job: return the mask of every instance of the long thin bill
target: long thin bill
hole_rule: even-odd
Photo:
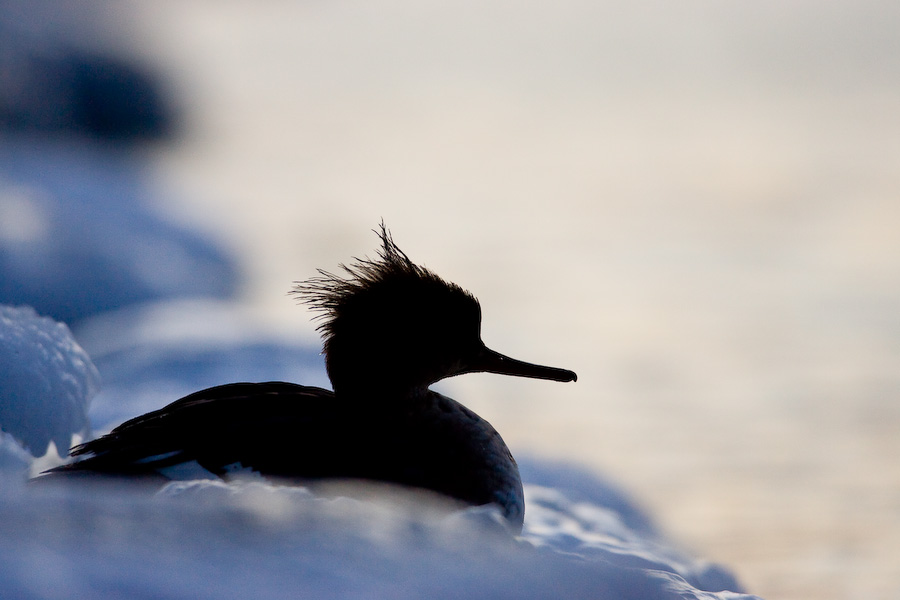
[[[538,365],[517,360],[506,356],[485,347],[463,372],[468,373],[483,372],[564,382],[572,382],[577,380],[577,375],[570,370]]]

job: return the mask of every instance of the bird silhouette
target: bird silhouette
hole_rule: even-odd
[[[499,434],[487,421],[454,400],[428,388],[443,378],[466,373],[485,372],[566,382],[576,380],[575,372],[518,361],[488,349],[480,338],[481,308],[475,296],[413,262],[397,246],[382,222],[378,232],[382,244],[376,259],[356,259],[338,275],[319,269],[319,276],[299,283],[292,292],[319,314],[326,366],[334,391],[283,382],[233,383],[202,390],[119,425],[108,434],[73,448],[69,453],[78,460],[46,472],[55,475],[102,475],[138,478],[172,478],[186,465],[198,466],[221,479],[249,470],[271,479],[302,483],[337,480],[364,480],[429,490],[468,505],[497,504],[513,529],[520,530],[524,519],[524,498],[517,463]]]

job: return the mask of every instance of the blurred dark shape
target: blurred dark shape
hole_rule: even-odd
[[[73,129],[101,137],[115,139],[131,138],[156,139],[168,137],[174,132],[174,112],[170,104],[162,96],[159,85],[150,73],[133,64],[118,61],[114,58],[73,54],[63,59],[61,67],[63,74],[70,76],[73,108],[71,123]]]
[[[70,134],[120,141],[148,141],[171,138],[176,132],[177,117],[174,103],[166,96],[162,82],[152,71],[135,60],[91,50],[84,50],[52,38],[38,42],[28,36],[23,36],[0,21],[0,131],[37,135]]]
[[[10,132],[46,134],[56,132],[73,133],[114,140],[153,140],[171,137],[176,131],[174,109],[164,98],[152,76],[137,66],[110,57],[72,53],[58,57],[28,57],[13,69],[6,68],[0,71],[0,128]]]
[[[177,112],[160,79],[132,57],[132,51],[113,42],[117,25],[107,5],[100,1],[78,0],[60,3],[0,2],[0,303],[32,305],[39,313],[73,325],[90,315],[143,302],[185,297],[215,297],[221,300],[235,295],[238,278],[234,261],[226,251],[197,232],[176,225],[154,208],[157,192],[147,183],[145,157],[139,150],[142,142],[167,140],[176,133]]]

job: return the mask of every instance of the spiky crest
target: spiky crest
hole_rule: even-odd
[[[342,264],[338,266],[345,274],[337,274],[321,269],[316,269],[320,275],[301,282],[295,282],[296,287],[290,292],[299,297],[300,301],[319,313],[315,318],[322,321],[317,327],[327,343],[335,333],[338,319],[355,300],[391,283],[414,282],[419,285],[441,287],[466,296],[477,304],[477,300],[468,292],[452,282],[448,282],[426,268],[415,264],[395,243],[383,220],[377,230],[373,230],[380,238],[382,245],[377,251],[378,259],[354,257],[350,265]]]

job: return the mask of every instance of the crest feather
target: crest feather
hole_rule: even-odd
[[[318,268],[319,276],[297,283],[291,293],[299,297],[299,301],[319,313],[315,318],[322,321],[317,327],[327,341],[334,335],[336,320],[355,299],[366,295],[390,282],[417,280],[422,283],[450,288],[474,299],[470,294],[455,284],[447,282],[431,271],[412,262],[409,258],[395,243],[390,232],[382,221],[377,230],[373,230],[380,238],[382,245],[378,250],[376,259],[353,257],[354,263],[338,265],[344,273],[337,274]]]

